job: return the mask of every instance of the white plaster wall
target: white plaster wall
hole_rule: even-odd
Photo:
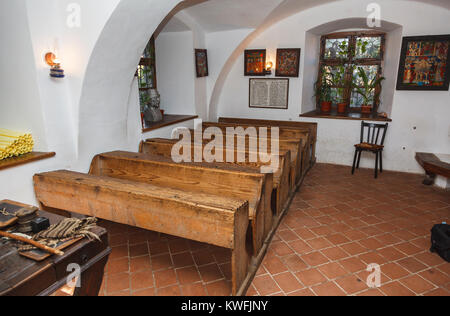
[[[47,145],[44,118],[42,114],[42,104],[40,99],[37,81],[37,76],[26,9],[26,0],[4,0],[0,2],[0,38],[2,42],[0,54],[0,127],[20,131],[28,131],[32,133],[35,141],[35,148],[38,150],[47,150]]]
[[[8,198],[31,204],[36,204],[32,181],[34,173],[60,169],[87,171],[92,154],[111,149],[137,149],[136,145],[142,136],[139,116],[127,116],[133,73],[146,41],[163,18],[180,0],[156,0],[79,0],[75,2],[68,0],[2,0],[0,4],[0,38],[3,44],[0,53],[1,60],[0,89],[0,126],[16,129],[31,130],[37,142],[36,150],[56,151],[56,157],[0,172],[0,199]],[[46,51],[56,51],[66,72],[66,78],[62,80],[50,80],[48,67],[43,61]],[[80,4],[81,26],[70,29],[66,23],[69,13],[66,6],[70,3]],[[79,132],[90,145],[82,148],[83,160],[79,155]],[[105,130],[103,122],[112,114],[113,118],[107,125],[114,131]],[[90,117],[81,123],[78,116],[82,108],[83,118]],[[111,25],[105,34],[104,28],[108,21]],[[116,44],[125,45],[120,49],[113,49]],[[113,97],[111,91],[119,94],[121,98]],[[102,109],[96,113],[99,104],[98,99],[102,104]],[[113,106],[120,102],[122,111]],[[136,138],[127,143],[133,133]],[[119,79],[112,84],[108,79]],[[81,100],[83,86],[85,99]],[[86,92],[86,86],[93,89]]]
[[[313,80],[310,76],[305,77],[303,71],[305,64],[306,32],[315,27],[338,19],[366,17],[366,5],[371,1],[355,0],[347,0],[313,8],[286,19],[268,29],[254,40],[248,48],[266,48],[270,57],[277,48],[290,47],[301,47],[302,51],[300,78],[290,78],[289,110],[249,109],[248,104],[248,77],[243,76],[243,56],[237,60],[230,72],[221,94],[218,110],[218,116],[226,116],[289,120],[305,120],[299,118],[304,85],[303,80]],[[413,157],[416,151],[428,151],[442,153],[450,153],[449,125],[450,121],[450,92],[423,92],[395,91],[392,112],[392,121],[387,137],[384,164],[386,169],[411,172],[423,172]],[[377,2],[382,6],[382,19],[403,26],[403,36],[438,34],[449,34],[450,11],[421,3],[413,2],[381,0]],[[353,157],[353,144],[357,142],[360,126],[360,121],[318,119],[319,129],[317,154],[319,162],[351,165]],[[362,167],[373,167],[374,162],[373,157],[367,156],[362,159]],[[393,43],[399,47],[402,43]],[[391,57],[398,60],[400,56]]]
[[[209,101],[211,98],[213,89],[219,75],[227,60],[234,50],[254,29],[244,29],[242,30],[236,30],[210,33],[206,34],[206,43],[208,51],[209,69],[209,75],[207,85],[207,97]]]
[[[193,33],[190,30],[185,32],[179,32],[161,33],[157,38],[155,42],[156,49],[157,75],[157,80],[158,90],[161,96],[161,109],[165,110],[167,114],[189,114],[191,115],[196,113],[195,101],[195,82],[196,78],[194,58]]]

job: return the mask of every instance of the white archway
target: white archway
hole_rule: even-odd
[[[93,155],[98,152],[116,149],[127,149],[127,103],[132,80],[141,55],[150,37],[165,18],[182,0],[121,0],[105,26],[94,48],[87,67],[81,93],[79,111],[79,131],[78,148],[79,156],[77,170],[85,169]],[[138,123],[136,129],[140,128]]]

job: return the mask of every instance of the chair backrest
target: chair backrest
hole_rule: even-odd
[[[379,124],[369,123],[362,121],[361,126],[361,135],[360,139],[361,143],[366,143],[374,145],[378,145],[383,146],[386,134],[388,127],[388,123],[384,124]],[[367,129],[367,133],[365,132]]]

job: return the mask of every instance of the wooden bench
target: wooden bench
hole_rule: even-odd
[[[302,161],[303,160],[302,151],[303,145],[301,141],[293,139],[279,139],[277,143],[279,151],[290,151],[291,164],[290,169],[290,176],[291,190],[295,191],[299,184],[301,179]],[[234,142],[234,146],[230,146],[224,139],[224,147],[233,149],[237,149],[236,148],[240,142],[243,142],[243,145],[246,151],[248,151],[250,147],[251,142],[255,142],[257,145],[260,140],[259,138],[251,137],[246,137],[235,135]],[[270,155],[272,151],[271,145],[272,147],[271,139],[268,138],[266,141],[267,145],[267,151]],[[198,131],[191,129],[189,131],[191,134],[191,142],[195,143],[194,139],[197,135]],[[203,145],[208,144],[211,140],[202,139],[203,135],[199,133],[198,137],[202,140]],[[181,140],[181,134],[180,137]]]
[[[298,186],[301,180],[305,170],[308,170],[304,162],[306,158],[306,148],[305,144],[301,138],[296,136],[282,136],[280,135],[278,139],[279,150],[291,150],[292,176],[292,183],[294,184],[294,188]],[[245,142],[245,146],[247,149],[253,140],[257,145],[261,138],[262,137],[256,136],[258,137],[251,136],[235,135],[235,146],[242,138]],[[223,124],[217,125],[217,122],[215,126],[221,129],[225,136],[226,128],[229,127],[237,127],[229,124]],[[271,142],[272,138],[269,132],[266,138],[267,142],[268,152],[270,153],[272,151],[271,146]],[[193,134],[197,131],[191,130],[191,133]],[[202,127],[207,128],[206,125]]]
[[[218,119],[220,123],[230,123],[245,124],[263,126],[276,126],[280,127],[301,128],[307,128],[310,133],[310,155],[310,164],[311,166],[315,163],[316,159],[316,154],[317,134],[318,124],[313,122],[288,121],[274,120],[254,119],[236,118],[222,117]]]
[[[271,127],[279,127],[279,136],[280,140],[292,140],[296,141],[301,140],[303,145],[302,150],[301,177],[309,170],[311,162],[310,163],[311,151],[311,144],[312,140],[311,133],[309,129],[304,127],[295,127],[273,126],[269,126],[254,124],[232,123],[220,123],[202,122],[204,130],[209,127],[218,127],[225,132],[228,127],[234,128],[239,127],[246,129],[250,127],[254,127],[258,131],[261,126],[267,128],[267,138],[271,139]]]
[[[438,157],[434,154],[430,153],[416,153],[416,159],[419,164],[423,167],[426,173],[427,177],[422,183],[426,185],[430,185],[434,184],[435,179],[437,175],[444,176],[442,177],[450,178],[450,163],[443,161]]]
[[[273,184],[274,188],[272,194],[272,210],[278,217],[285,207],[289,197],[291,185],[290,182],[290,151],[280,151],[278,167],[273,172]],[[139,152],[160,155],[170,158],[172,157],[172,149],[175,144],[179,142],[178,140],[157,138],[142,141],[139,147]],[[235,149],[231,149],[235,158],[235,162],[226,162],[227,148],[217,148],[217,155],[222,157],[222,161],[233,164],[256,167],[256,168],[261,169],[261,167],[270,165],[270,162],[263,162],[259,160],[259,154],[257,162],[250,162],[250,155],[253,154],[249,151],[243,152],[245,156],[245,162],[237,162],[237,156],[239,151]],[[189,143],[189,148],[190,152],[188,156],[193,157],[193,151],[196,147],[193,143]],[[198,150],[204,150],[204,145]],[[183,155],[182,151],[178,154]]]
[[[113,177],[151,184],[163,187],[167,186],[175,189],[221,196],[241,200],[249,201],[249,217],[251,228],[250,242],[255,255],[261,248],[266,237],[272,229],[272,222],[271,197],[273,186],[273,174],[261,174],[258,169],[221,163],[174,163],[171,158],[156,155],[118,151],[98,155],[93,159],[89,173],[93,175]]]
[[[232,292],[235,296],[244,281],[250,260],[250,256],[246,248],[246,235],[249,224],[248,207],[247,201],[186,190],[178,190],[170,187],[102,176],[88,175],[64,170],[38,174],[34,175],[34,185],[37,198],[42,206],[65,210],[102,219],[181,237],[222,247],[232,249]]]

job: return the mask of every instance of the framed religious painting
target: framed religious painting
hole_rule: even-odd
[[[202,77],[206,77],[209,75],[208,64],[207,50],[205,49],[195,49],[196,70],[197,76],[198,78]]]
[[[404,37],[402,47],[400,63],[397,84],[397,90],[425,90],[434,91],[438,90],[445,91],[449,90],[450,74],[450,35],[439,35],[436,36]]]
[[[266,76],[266,49],[263,50],[246,50],[244,54],[245,56],[244,64],[245,68],[244,73],[245,76]]]
[[[300,57],[301,49],[277,49],[276,72],[276,77],[299,77]]]

